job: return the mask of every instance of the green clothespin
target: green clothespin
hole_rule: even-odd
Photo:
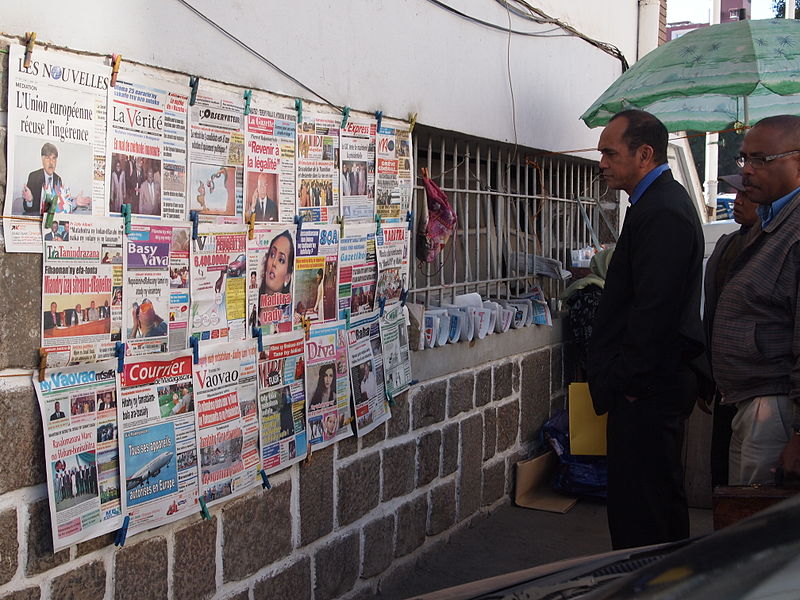
[[[387,390],[386,389],[386,394],[388,402],[388,403],[390,407],[395,405],[395,401],[391,393]]]
[[[297,122],[298,124],[302,123],[303,107],[303,103],[302,99],[298,98],[296,99],[295,100],[295,109],[297,113]]]
[[[45,225],[48,229],[52,227],[52,225],[57,204],[57,197],[55,194],[47,193],[45,198],[47,209],[46,217],[45,221]]]
[[[204,520],[211,520],[211,516],[209,512],[205,501],[203,497],[199,497],[199,502],[201,509],[201,515]]]
[[[351,315],[351,309],[349,308],[345,310],[346,325],[346,329],[349,330],[350,329]]]
[[[252,90],[248,89],[244,91],[243,97],[245,102],[244,111],[245,116],[249,115],[250,111],[250,105],[252,94]]]
[[[350,112],[350,107],[345,105],[342,111],[343,116],[341,124],[341,129],[344,129],[346,126],[349,118]]]
[[[121,214],[124,221],[124,230],[125,234],[130,234],[131,230],[131,204],[125,204],[121,205]]]

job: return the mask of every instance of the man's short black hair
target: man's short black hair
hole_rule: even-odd
[[[623,136],[627,143],[629,150],[633,152],[643,145],[650,145],[654,151],[654,160],[658,165],[667,162],[668,132],[663,123],[653,115],[645,111],[630,109],[615,114],[609,122],[624,117],[627,121],[627,127]]]

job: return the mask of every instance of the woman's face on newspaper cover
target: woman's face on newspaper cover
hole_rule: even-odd
[[[289,263],[291,251],[291,242],[287,237],[282,235],[276,238],[272,243],[266,256],[264,278],[268,290],[273,293],[280,292],[284,287],[290,283],[291,279],[290,267]]]

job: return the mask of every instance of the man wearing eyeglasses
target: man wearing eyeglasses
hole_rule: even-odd
[[[688,508],[683,482],[682,453],[685,422],[697,397],[698,383],[691,362],[703,353],[704,346],[700,312],[701,273],[704,243],[698,215],[686,190],[672,176],[667,161],[668,131],[658,119],[644,111],[624,111],[614,116],[599,138],[600,168],[609,188],[627,191],[631,204],[607,273],[605,286],[594,320],[587,361],[588,378],[596,413],[608,413],[607,428],[608,469],[607,510],[612,546],[616,549],[683,539],[689,536]]]
[[[797,288],[800,284],[800,117],[781,115],[763,119],[746,133],[737,162],[741,169],[743,186],[749,198],[758,205],[760,231],[749,239],[738,257],[730,266],[726,282],[718,301],[712,335],[712,355],[714,375],[724,403],[736,406],[729,452],[729,483],[743,485],[772,483],[780,479],[781,467],[786,475],[800,476],[800,320]]]

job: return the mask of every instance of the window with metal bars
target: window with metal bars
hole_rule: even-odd
[[[420,126],[415,129],[414,149],[416,170],[426,167],[430,176],[448,196],[458,216],[457,232],[433,264],[421,263],[414,258],[412,240],[411,300],[429,305],[452,302],[453,296],[471,292],[494,298],[509,298],[525,292],[537,282],[549,297],[558,295],[565,285],[563,281],[535,275],[540,257],[559,260],[565,269],[570,267],[571,251],[611,240],[615,230],[617,194],[599,183],[597,163],[593,161],[454,134]],[[425,199],[424,187],[418,177],[414,199],[415,215],[419,215]]]

